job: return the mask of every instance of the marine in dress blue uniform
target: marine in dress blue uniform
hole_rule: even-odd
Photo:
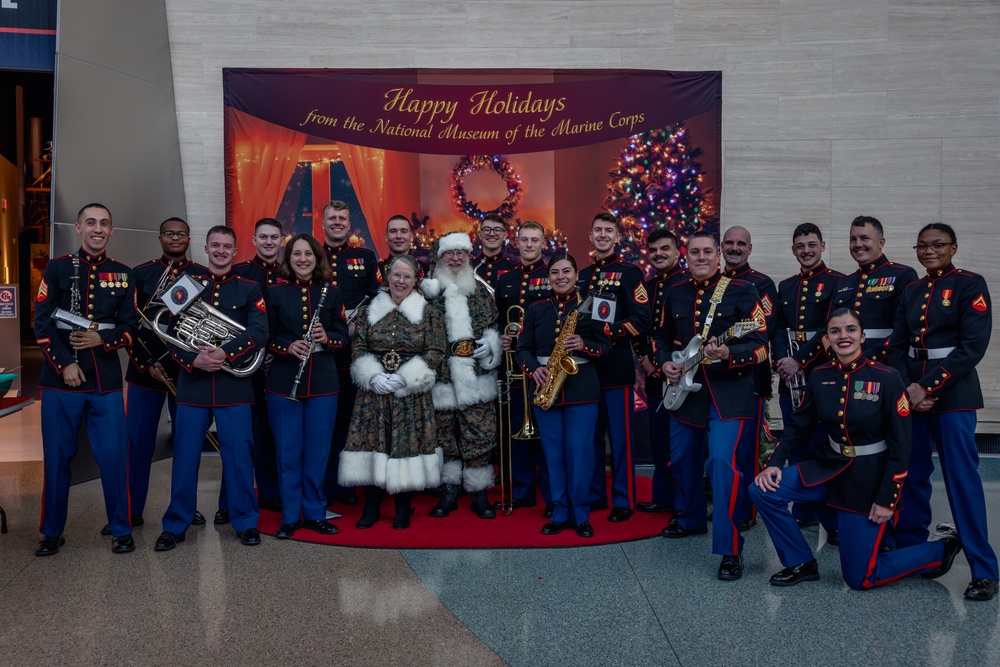
[[[477,274],[484,280],[495,290],[498,285],[500,278],[506,273],[517,268],[517,262],[507,258],[502,252],[492,256],[486,257],[480,254],[472,257],[469,263],[474,267]]]
[[[280,497],[276,456],[276,441],[271,427],[265,397],[266,371],[263,366],[251,378],[254,390],[255,400],[252,410],[254,435],[254,470],[260,507],[278,510],[280,503]],[[280,261],[268,261],[257,254],[252,259],[233,265],[233,274],[254,281],[260,286],[265,299],[269,296],[269,288],[279,282],[278,272]],[[225,507],[224,501],[225,487],[220,488],[220,508]]]
[[[723,579],[738,579],[742,574],[742,555],[743,538],[738,528],[736,513],[737,493],[743,479],[736,462],[736,452],[741,433],[754,413],[753,367],[767,359],[766,337],[763,310],[754,287],[744,280],[724,278],[718,270],[717,246],[712,236],[703,233],[692,237],[688,244],[688,260],[692,279],[674,285],[668,292],[663,311],[663,317],[654,339],[657,363],[665,373],[673,351],[684,349],[696,334],[708,342],[739,322],[758,321],[759,326],[728,342],[728,358],[698,365],[694,381],[702,385],[700,390],[689,394],[681,405],[671,412],[670,439],[671,455],[670,470],[677,484],[682,505],[663,533],[665,537],[677,538],[707,532],[707,514],[702,472],[705,462],[703,445],[706,432],[708,439],[708,473],[713,492],[712,552],[724,556],[718,576]],[[720,280],[725,288],[715,308],[710,302],[721,289]]]
[[[511,322],[516,321],[515,312],[510,310],[515,305],[527,310],[533,302],[549,298],[552,294],[546,264],[540,259],[526,265],[522,263],[499,279],[495,295],[498,313],[498,330],[503,333]],[[537,503],[537,492],[540,491],[545,505],[552,503],[548,480],[548,469],[543,459],[544,454],[539,440],[511,440],[511,445],[513,489],[512,496],[515,507],[531,507]],[[517,433],[522,429],[524,417],[529,406],[525,406],[521,381],[514,381],[510,388],[511,433]]]
[[[599,293],[613,295],[616,305],[614,322],[609,322],[612,342],[612,353],[595,364],[602,388],[597,428],[594,434],[595,464],[591,486],[591,503],[597,507],[608,505],[605,466],[606,437],[610,441],[612,458],[611,520],[627,520],[635,506],[635,481],[632,451],[632,422],[634,418],[636,373],[632,347],[653,329],[649,298],[640,269],[622,259],[616,252],[580,271],[579,287],[582,298]]]
[[[171,353],[181,368],[177,389],[177,424],[171,482],[171,500],[163,519],[163,532],[155,545],[157,550],[169,550],[182,541],[194,515],[197,490],[197,479],[205,433],[215,417],[231,524],[245,545],[259,544],[260,539],[256,529],[259,515],[253,480],[253,434],[251,408],[255,398],[251,378],[234,376],[222,369],[210,372],[195,366],[200,354],[170,344]],[[231,252],[235,255],[235,239],[230,236],[228,228],[213,227],[209,232],[206,248],[212,270],[197,277],[208,284],[200,298],[244,327],[244,331],[220,347],[229,366],[240,367],[249,362],[269,338],[266,307],[260,287],[256,282],[238,276],[215,255],[231,239]],[[171,330],[177,319],[171,318]]]
[[[577,526],[581,536],[592,537],[593,531],[589,524],[590,510],[590,488],[594,463],[593,458],[592,435],[596,427],[601,389],[599,377],[593,362],[611,354],[611,345],[608,325],[584,315],[579,315],[575,331],[583,340],[584,347],[571,353],[578,363],[578,373],[569,376],[548,411],[532,405],[539,429],[554,507],[551,522],[542,529],[547,534],[554,534],[569,526]],[[537,369],[545,366],[567,317],[579,307],[580,297],[575,289],[566,294],[536,301],[529,306],[525,316],[524,329],[518,337],[517,360],[523,372],[529,376]],[[530,396],[534,395],[535,383],[531,380]]]
[[[479,252],[470,257],[470,262],[477,274],[495,291],[500,277],[505,273],[516,268],[519,263],[507,258],[504,251],[509,235],[507,224],[499,214],[489,213],[481,221],[478,233],[481,248]]]
[[[870,589],[915,574],[943,574],[957,553],[958,542],[953,538],[880,553],[880,545],[893,519],[873,521],[874,505],[898,511],[901,492],[907,477],[911,430],[910,405],[902,379],[896,370],[866,358],[859,350],[855,358],[847,362],[835,361],[818,367],[809,377],[802,407],[794,413],[762,476],[773,468],[780,470],[795,449],[804,460],[782,471],[777,489],[765,491],[757,484],[750,484],[750,494],[763,519],[784,569],[772,578],[774,585],[789,585],[819,578],[813,554],[788,508],[790,502],[824,502],[836,511],[840,540],[841,569],[845,582],[854,590]],[[828,442],[809,453],[811,435],[820,424],[829,435]]]
[[[988,349],[992,328],[992,304],[986,282],[980,275],[956,267],[950,260],[957,248],[952,228],[937,223],[922,230],[917,244],[918,257],[929,273],[904,289],[889,354],[893,366],[901,370],[914,404],[914,428],[909,477],[897,526],[897,545],[904,546],[926,540],[931,516],[932,439],[936,446],[952,515],[968,559],[973,579],[965,597],[976,600],[991,599],[996,594],[998,575],[997,557],[989,542],[984,491],[978,468],[978,453],[974,439],[977,409],[983,409],[983,398],[976,367]]]
[[[148,493],[151,467],[161,415],[166,400],[173,434],[176,426],[176,401],[174,395],[168,393],[167,385],[156,376],[157,363],[166,377],[175,387],[180,368],[170,355],[166,345],[142,319],[133,343],[128,348],[130,362],[126,371],[127,393],[127,430],[129,442],[129,483],[133,524],[142,518]],[[162,302],[151,303],[160,280],[165,276],[167,286],[184,275],[208,271],[185,257],[174,259],[165,255],[134,267],[132,275],[136,293],[136,303],[150,322],[162,306]],[[171,231],[186,231],[188,225],[184,224]]]
[[[340,290],[343,303],[348,315],[354,312],[365,298],[373,298],[379,292],[380,276],[377,257],[371,250],[350,246],[346,239],[339,243],[329,237],[329,230],[323,247],[332,271],[331,284]],[[334,351],[339,382],[339,390],[336,420],[324,484],[324,493],[331,504],[337,498],[356,504],[355,489],[340,486],[337,482],[340,454],[346,443],[351,415],[357,397],[357,388],[350,376],[351,354],[349,337],[344,346]],[[335,209],[327,208],[327,214],[333,213]]]
[[[778,303],[775,310],[774,333],[772,340],[773,357],[775,361],[792,357],[796,350],[809,343],[822,334],[836,287],[843,274],[831,269],[821,261],[815,265],[781,281],[778,287]],[[795,518],[805,524],[814,524],[821,516],[827,516],[824,526],[828,531],[836,528],[835,517],[822,511],[817,515],[816,506],[796,503],[792,510]],[[779,403],[784,424],[788,424],[792,418],[793,408],[789,386],[784,380],[779,380]],[[812,436],[808,452],[824,444],[827,436],[824,428],[818,427]],[[803,380],[807,379],[813,368],[826,360],[826,351],[812,358],[812,362],[800,370]],[[798,449],[790,454],[789,465],[798,463]]]
[[[664,379],[655,361],[651,334],[644,337],[640,344],[640,356],[648,358],[653,372],[647,374],[645,385],[648,407],[650,446],[654,467],[652,482],[651,502],[638,502],[635,508],[640,511],[666,511],[674,509],[677,487],[669,471],[670,451],[669,439],[670,423],[669,411],[662,405],[663,394],[662,387]],[[651,297],[651,309],[654,329],[659,326],[664,302],[669,289],[675,284],[689,279],[689,274],[676,262],[670,269],[659,271],[645,282],[647,292]]]
[[[269,288],[268,310],[271,339],[269,348],[274,354],[267,376],[267,405],[276,433],[282,503],[282,528],[290,528],[288,538],[304,518],[307,525],[327,534],[336,533],[336,528],[326,522],[326,499],[323,486],[335,423],[330,417],[337,414],[340,386],[335,352],[345,347],[349,338],[341,290],[317,276],[326,275],[325,271],[314,271],[312,279],[304,280],[297,276]],[[288,348],[307,336],[318,308],[318,323],[327,338],[322,342],[315,341],[296,389],[296,400],[288,399],[302,360]],[[297,237],[293,238],[286,247],[286,254],[291,253]],[[317,261],[326,262],[326,255],[320,252]]]
[[[753,479],[759,471],[760,449],[760,436],[764,420],[764,403],[772,397],[772,369],[769,356],[764,362],[756,364],[753,371],[754,397],[754,413],[741,435],[741,440],[737,447],[737,464],[743,479]],[[749,263],[745,262],[737,266],[725,270],[724,275],[730,278],[737,278],[752,284],[757,291],[767,326],[767,339],[769,344],[773,343],[775,330],[774,323],[778,294],[773,280],[768,276],[750,267]],[[744,488],[740,488],[737,516],[741,530],[749,528],[755,519],[755,509]]]
[[[40,375],[44,486],[39,530],[43,537],[37,555],[50,555],[58,552],[67,518],[69,489],[71,481],[70,463],[76,452],[81,421],[85,423],[91,448],[100,469],[106,514],[114,540],[112,549],[119,554],[134,550],[130,517],[127,474],[128,446],[122,391],[122,373],[117,350],[130,344],[138,327],[131,267],[108,258],[103,250],[113,230],[110,213],[100,204],[85,206],[78,215],[77,232],[83,235],[83,246],[74,253],[48,261],[36,298],[34,331],[44,359]],[[78,288],[78,315],[96,324],[97,346],[78,349],[75,360],[70,328],[52,319],[56,308],[71,312],[73,284]],[[74,270],[74,257],[79,265]]]

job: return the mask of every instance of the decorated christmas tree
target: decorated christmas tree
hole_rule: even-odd
[[[654,272],[648,260],[645,244],[647,234],[660,226],[674,232],[682,248],[692,233],[705,229],[716,230],[719,221],[713,189],[703,187],[704,175],[700,164],[696,159],[704,151],[694,145],[683,122],[629,137],[611,171],[605,208],[619,218],[623,233],[620,249],[625,258],[639,266],[647,276]]]

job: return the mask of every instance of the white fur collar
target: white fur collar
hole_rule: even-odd
[[[419,324],[422,320],[426,299],[415,289],[403,301],[398,307],[394,304],[388,292],[379,292],[368,307],[367,318],[369,325],[374,325],[394,310],[398,310],[411,324]]]

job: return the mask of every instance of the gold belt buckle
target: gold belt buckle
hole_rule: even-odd
[[[806,332],[802,331],[794,331],[794,340],[797,342],[806,342],[807,340]]]
[[[849,458],[856,458],[856,452],[854,446],[848,445],[841,445],[841,451],[842,455]]]
[[[451,347],[452,355],[460,357],[472,357],[475,351],[475,341],[471,339],[463,339],[453,343]]]
[[[390,372],[394,372],[397,371],[401,364],[402,359],[398,353],[393,349],[386,353],[382,357],[382,363],[385,369]]]

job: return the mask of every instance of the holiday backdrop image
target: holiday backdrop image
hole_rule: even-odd
[[[644,249],[646,235],[658,226],[673,230],[682,243],[697,230],[718,232],[721,195],[721,73],[715,72],[532,70],[292,70],[226,69],[224,73],[227,223],[244,239],[260,217],[276,217],[286,234],[311,232],[321,239],[323,206],[333,198],[351,206],[352,244],[369,247],[381,257],[389,254],[384,239],[385,221],[399,213],[411,219],[415,235],[414,252],[423,257],[437,236],[456,229],[474,234],[486,213],[499,213],[514,230],[519,222],[535,219],[547,229],[548,253],[565,246],[587,265],[589,223],[598,211],[614,212],[624,228],[620,252],[650,272]],[[252,255],[252,246],[241,243],[242,260]]]

